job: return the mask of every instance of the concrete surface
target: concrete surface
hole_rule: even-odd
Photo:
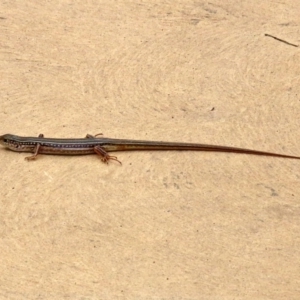
[[[192,152],[117,152],[123,166],[113,162],[107,166],[94,155],[77,157],[41,156],[35,162],[25,162],[24,155],[1,149],[0,214],[0,299],[300,299],[300,161],[247,155]],[[29,1],[2,1],[0,9],[0,109],[1,133],[35,136],[42,132],[48,137],[80,137],[101,132],[107,137],[210,143],[300,155],[300,64],[300,49],[266,36],[266,33],[295,44],[300,44],[300,17],[299,2],[290,0],[274,1],[153,1]]]

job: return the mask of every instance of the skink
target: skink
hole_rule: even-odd
[[[179,150],[202,151],[227,152],[278,157],[296,159],[300,159],[299,156],[288,155],[241,148],[234,147],[192,143],[167,142],[155,141],[151,141],[124,139],[118,139],[98,137],[99,135],[92,136],[94,135],[87,134],[86,138],[70,138],[66,139],[50,138],[44,138],[44,134],[41,134],[37,137],[25,137],[9,134],[0,135],[0,143],[11,150],[19,152],[32,152],[34,154],[24,159],[30,160],[35,159],[40,154],[78,155],[85,154],[98,154],[103,162],[108,163],[109,160],[114,160],[121,163],[116,156],[109,155],[108,152],[115,151],[146,150]]]

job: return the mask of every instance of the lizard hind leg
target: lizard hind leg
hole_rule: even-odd
[[[95,135],[88,134],[87,133],[86,138],[95,138],[100,135],[104,135],[101,133],[99,133]]]
[[[116,156],[112,156],[107,153],[103,148],[99,146],[95,146],[94,148],[94,152],[100,156],[102,161],[107,164],[108,164],[109,160],[113,160],[116,161],[122,165],[122,163],[118,160]]]

